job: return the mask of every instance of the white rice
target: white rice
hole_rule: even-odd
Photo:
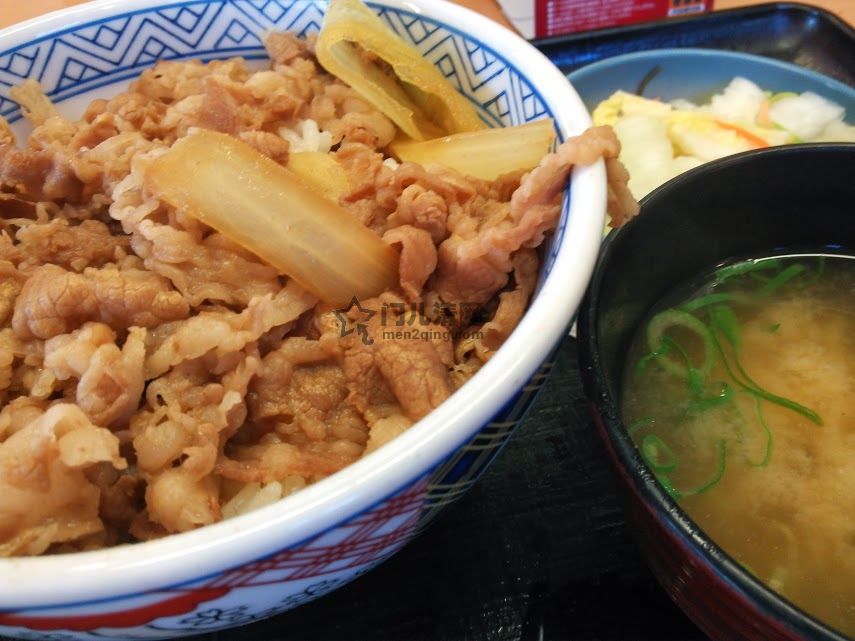
[[[320,130],[317,122],[311,119],[306,119],[298,123],[294,128],[282,127],[278,130],[279,135],[290,143],[290,152],[314,152],[329,153],[332,146],[332,136],[330,132]]]

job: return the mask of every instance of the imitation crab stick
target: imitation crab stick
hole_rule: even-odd
[[[715,124],[724,129],[732,131],[752,145],[758,148],[762,148],[770,146],[768,141],[757,135],[737,125],[716,119]]]

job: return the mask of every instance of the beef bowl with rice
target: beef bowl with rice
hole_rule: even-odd
[[[0,578],[0,599],[0,633],[31,638],[165,638],[234,626],[276,614],[337,588],[387,558],[473,483],[510,435],[549,370],[549,357],[566,331],[593,266],[607,203],[615,226],[635,213],[611,129],[594,128],[572,87],[543,56],[496,24],[448,3],[297,2],[256,5],[216,1],[190,4],[96,2],[9,28],[0,35],[0,203],[3,212],[0,452]],[[203,613],[236,612],[225,619]]]

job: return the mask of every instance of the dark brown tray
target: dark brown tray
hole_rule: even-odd
[[[668,599],[642,563],[623,520],[606,458],[591,421],[579,378],[575,341],[569,338],[559,352],[551,376],[524,422],[488,472],[469,493],[437,519],[436,524],[387,563],[332,594],[281,616],[233,630],[196,636],[191,641],[535,641],[701,641],[703,636]],[[749,52],[798,63],[855,85],[855,31],[828,12],[805,5],[779,3],[542,41],[536,44],[565,72],[611,55],[662,47],[707,47]],[[229,611],[210,611],[212,627],[229,621]]]
[[[737,51],[770,57],[804,66],[855,86],[855,30],[832,13],[810,5],[795,3],[771,3],[707,14],[540,40],[533,43],[566,73],[605,58],[626,53],[663,48],[698,47]]]

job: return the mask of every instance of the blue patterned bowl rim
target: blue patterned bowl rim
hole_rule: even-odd
[[[562,223],[548,261],[552,264],[538,294],[520,324],[499,352],[465,385],[444,404],[391,443],[336,474],[266,508],[197,530],[145,543],[67,555],[0,560],[0,585],[15,585],[15,591],[3,591],[0,611],[22,608],[47,613],[61,605],[108,602],[154,589],[186,584],[298,544],[327,531],[385,500],[424,476],[469,440],[526,384],[565,333],[586,288],[598,252],[605,215],[606,185],[604,162],[572,170],[572,198],[565,199]],[[444,0],[383,0],[370,3],[376,8],[386,8],[433,23],[477,42],[532,83],[563,137],[580,133],[590,125],[590,118],[578,95],[557,68],[532,46],[488,18]],[[0,30],[0,54],[58,31],[83,28],[104,19],[152,9],[202,3],[159,2],[155,0],[100,0]]]

